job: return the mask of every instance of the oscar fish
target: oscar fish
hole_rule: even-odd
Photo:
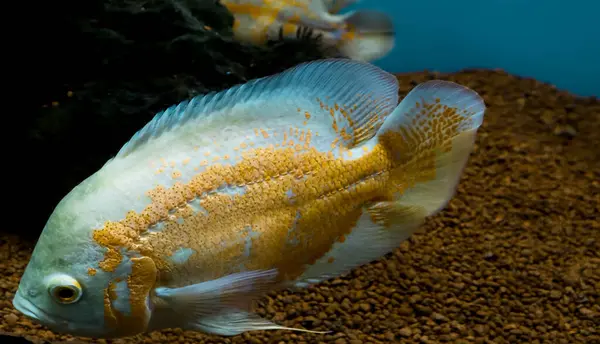
[[[297,39],[309,31],[313,37],[320,36],[322,43],[328,47],[335,47],[343,56],[362,61],[371,61],[387,55],[394,48],[395,32],[392,18],[386,13],[373,10],[360,10],[338,15],[339,11],[356,2],[352,0],[219,0],[234,16],[233,34],[237,40],[264,47],[269,41],[275,41],[281,39]]]
[[[180,102],[157,114],[121,148],[117,154],[65,196],[51,214],[34,249],[12,303],[18,311],[57,332],[96,338],[117,338],[173,327],[226,336],[257,330],[281,329],[315,332],[309,329],[283,327],[252,312],[254,302],[268,291],[304,288],[346,273],[388,254],[418,229],[425,219],[442,210],[453,195],[471,151],[486,107],[477,92],[448,81],[428,81],[413,88],[399,103],[399,83],[394,76],[368,63],[346,59],[325,59],[298,65],[283,72]]]

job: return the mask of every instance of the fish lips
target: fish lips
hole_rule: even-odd
[[[23,296],[21,292],[18,290],[13,299],[12,303],[16,310],[20,312],[33,321],[51,329],[53,332],[66,333],[79,336],[92,337],[99,335],[102,331],[96,328],[96,324],[75,323],[55,315],[49,314]]]
[[[28,318],[42,324],[46,326],[57,325],[59,324],[42,310],[36,306],[26,298],[22,296],[20,291],[18,290],[13,299],[12,303],[16,310],[17,310],[23,314]]]

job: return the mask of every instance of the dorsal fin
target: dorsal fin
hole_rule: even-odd
[[[176,128],[194,121],[198,132],[218,120],[215,125],[227,126],[234,122],[243,123],[254,120],[265,123],[274,118],[289,118],[290,123],[303,122],[289,110],[309,106],[320,111],[317,120],[326,122],[332,136],[342,135],[341,141],[350,146],[373,136],[385,117],[398,103],[398,83],[394,76],[368,63],[343,59],[328,59],[304,63],[278,74],[253,80],[219,92],[213,92],[184,101],[159,113],[130,139],[120,150],[114,159],[124,158],[136,150]],[[245,110],[241,106],[251,104],[259,109],[262,104],[276,107],[280,111],[232,111],[235,107],[240,106],[237,110]]]

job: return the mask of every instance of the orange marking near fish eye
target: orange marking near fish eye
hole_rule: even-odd
[[[104,320],[108,328],[114,330],[114,335],[123,336],[130,336],[139,334],[147,330],[150,317],[150,311],[147,306],[147,299],[151,290],[154,286],[156,281],[157,271],[152,259],[145,257],[131,258],[131,272],[126,281],[128,293],[128,301],[131,311],[129,315],[121,312],[113,306],[113,302],[124,296],[119,296],[116,289],[116,283],[121,282],[120,277],[109,282],[108,287],[104,289]]]
[[[114,289],[115,289],[114,282],[110,281],[108,287],[104,289],[103,295],[104,305],[104,320],[105,326],[111,329],[117,329],[118,325],[117,319],[113,312],[112,307],[112,300],[116,298]]]
[[[131,316],[127,317],[126,323],[121,326],[126,327],[130,333],[135,334],[143,332],[147,329],[149,321],[151,316],[150,311],[147,306],[147,298],[149,297],[150,291],[155,285],[157,273],[156,267],[152,259],[145,257],[131,258],[132,264],[132,271],[127,280],[127,285],[129,290],[129,294],[131,310]]]
[[[92,268],[88,268],[88,271],[87,272],[89,276],[95,276],[97,272],[96,269]]]

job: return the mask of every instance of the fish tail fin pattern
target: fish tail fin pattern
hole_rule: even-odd
[[[372,177],[384,178],[385,182],[376,194],[362,206],[362,214],[351,232],[333,245],[330,251],[307,269],[301,277],[294,281],[295,286],[300,288],[339,276],[358,266],[371,262],[394,250],[400,243],[408,238],[417,230],[427,217],[443,209],[454,194],[462,171],[473,148],[476,132],[482,122],[485,109],[484,101],[476,92],[452,82],[440,81],[430,81],[415,87],[392,112],[384,116],[382,125],[369,127],[376,133],[360,136],[366,138],[354,146],[357,153],[364,148],[382,153],[380,173]]]
[[[350,6],[358,3],[362,1],[360,0],[323,0],[326,6],[328,11],[333,14],[337,13],[346,8]]]
[[[362,61],[371,61],[382,57],[386,55],[394,48],[396,35],[392,19],[388,14],[379,11],[371,10],[358,10],[345,16],[346,27],[342,32],[339,47],[341,53],[352,59]]]
[[[385,213],[391,211],[397,215],[401,214],[412,208],[419,208],[422,215],[431,216],[443,209],[454,195],[464,167],[474,147],[476,133],[483,120],[485,105],[483,99],[473,90],[449,81],[434,80],[416,86],[400,103],[380,127],[376,136],[378,143],[384,147],[391,162],[389,181],[390,185],[386,192],[390,192],[394,205],[377,204],[371,209],[374,216],[385,217]]]

